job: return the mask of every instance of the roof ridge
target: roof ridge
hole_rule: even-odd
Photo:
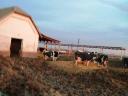
[[[11,7],[13,11],[14,11],[18,10],[16,9],[20,7],[17,6],[13,6]]]
[[[40,37],[40,32],[38,28],[34,22],[31,16],[26,12],[19,7],[17,6],[12,6],[10,7],[4,8],[0,8],[0,20],[6,17],[10,14],[12,13],[16,13],[30,18],[35,27],[39,34]]]
[[[2,10],[9,12],[10,13],[11,12],[15,12],[20,13],[27,16],[31,16],[30,15],[19,7],[17,6],[9,6],[11,7],[4,8],[0,8],[0,11],[4,11]]]

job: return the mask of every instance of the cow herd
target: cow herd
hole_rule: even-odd
[[[82,64],[85,66],[89,66],[91,62],[97,65],[98,66],[102,66],[107,68],[109,61],[108,55],[102,53],[92,52],[83,52],[77,51],[73,53],[75,54],[74,55],[75,65],[77,65],[81,63]],[[53,50],[55,51],[51,50],[49,51],[45,51],[43,52],[44,58],[45,60],[49,60],[56,61],[58,58],[60,53],[61,52],[57,51]],[[122,60],[122,65],[124,68],[128,68],[128,58],[127,57],[123,57]]]
[[[78,63],[82,62],[83,64],[84,65],[89,66],[90,62],[96,63],[98,66],[103,65],[105,67],[107,67],[108,63],[108,56],[107,55],[95,52],[96,53],[92,52],[82,52],[76,51],[75,54],[75,64],[78,65]]]

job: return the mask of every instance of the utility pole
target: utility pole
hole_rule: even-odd
[[[78,39],[77,46],[77,50],[78,50],[80,39]]]

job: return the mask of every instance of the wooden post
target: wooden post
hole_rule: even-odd
[[[59,42],[58,47],[59,47],[58,50],[59,52],[61,49],[60,43]]]
[[[69,56],[69,49],[70,51],[69,46],[68,44],[68,49],[67,50],[68,54],[67,52],[68,56]]]
[[[78,50],[80,39],[78,39],[77,46],[77,50]]]
[[[48,44],[47,46],[48,42],[46,41],[45,45],[46,51],[48,48]]]
[[[125,55],[125,49],[124,51],[124,57]]]
[[[52,41],[51,43],[50,41],[51,45],[51,51],[53,48]]]
[[[123,57],[123,53],[121,49],[121,55],[120,59],[122,60]]]
[[[82,47],[82,51],[84,52],[84,47]]]
[[[54,50],[56,50],[56,44],[54,42]]]
[[[71,46],[71,54],[72,52],[72,44]]]
[[[103,54],[104,50],[102,47],[102,52]]]

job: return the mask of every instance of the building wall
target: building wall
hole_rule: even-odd
[[[36,55],[35,54],[37,53],[38,44],[39,36],[37,31],[31,20],[27,17],[14,13],[10,14],[9,16],[4,19],[0,21],[0,45],[3,45],[0,48],[0,53],[5,52],[6,52],[6,54],[10,55],[10,51],[11,39],[12,38],[22,39],[22,53],[23,57],[33,56],[32,54]]]
[[[4,36],[0,35],[0,54],[3,54],[5,56],[9,56],[10,52],[9,50],[10,46],[11,38],[7,36]],[[0,31],[0,33],[1,33],[1,32]]]

